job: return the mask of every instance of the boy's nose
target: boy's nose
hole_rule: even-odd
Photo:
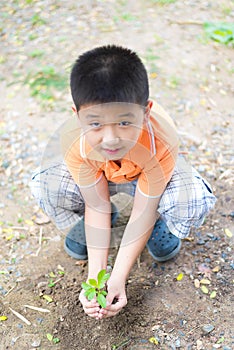
[[[117,134],[115,128],[116,130],[115,125],[106,125],[104,129],[103,140],[102,140],[105,145],[115,145],[119,143],[119,138]]]

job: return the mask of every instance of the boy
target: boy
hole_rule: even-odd
[[[97,319],[113,316],[119,312],[127,303],[125,284],[132,266],[146,244],[150,254],[158,261],[167,261],[179,252],[182,238],[187,236],[191,227],[201,225],[207,212],[214,206],[215,198],[208,183],[178,155],[178,138],[172,121],[163,109],[157,104],[149,100],[149,91],[147,74],[145,68],[137,55],[128,49],[112,45],[97,48],[82,54],[74,64],[71,74],[71,92],[75,106],[73,108],[76,115],[76,125],[67,125],[62,129],[61,140],[64,162],[50,167],[33,176],[31,185],[33,193],[39,204],[54,221],[59,229],[71,228],[66,237],[64,246],[67,253],[76,259],[88,259],[88,278],[96,278],[98,272],[107,267],[108,249],[110,244],[111,226],[116,218],[116,208],[111,204],[110,196],[121,191],[134,196],[133,209],[125,229],[108,285],[107,305],[106,309],[101,309],[95,300],[89,301],[84,297],[84,290],[79,295],[84,310],[88,315]]]

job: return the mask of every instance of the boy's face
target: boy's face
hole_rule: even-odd
[[[105,158],[109,160],[120,160],[136,143],[140,134],[144,120],[145,114],[145,108],[139,105],[130,103],[120,103],[114,102],[103,104],[80,107],[78,114],[81,126],[85,134],[85,137],[90,146],[98,152]]]

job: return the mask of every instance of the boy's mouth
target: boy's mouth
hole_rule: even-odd
[[[114,149],[103,148],[104,152],[105,152],[111,155],[117,154],[120,150],[120,148]]]

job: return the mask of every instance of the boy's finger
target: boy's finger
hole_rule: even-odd
[[[98,309],[99,311],[100,308],[98,303],[93,303],[89,302],[85,301],[87,302],[82,303],[83,307],[87,308],[88,309]]]

